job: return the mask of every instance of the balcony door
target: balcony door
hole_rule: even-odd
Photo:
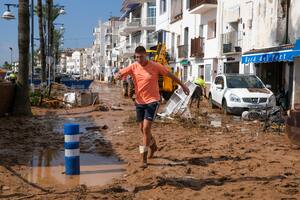
[[[156,3],[154,2],[148,2],[147,15],[147,24],[150,25],[155,25],[156,23]]]

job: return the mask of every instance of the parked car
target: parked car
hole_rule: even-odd
[[[219,107],[221,108],[224,114],[232,113],[240,115],[244,111],[251,109],[255,109],[264,108],[267,106],[276,106],[276,99],[274,95],[263,83],[257,76],[253,75],[229,74],[223,74],[217,76],[211,86],[209,94],[209,103],[212,108]]]

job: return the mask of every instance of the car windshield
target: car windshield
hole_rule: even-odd
[[[255,76],[227,76],[227,87],[230,88],[264,88],[264,86],[262,82]]]

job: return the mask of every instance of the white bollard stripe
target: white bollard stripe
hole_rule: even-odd
[[[66,135],[64,136],[65,142],[79,142],[80,140],[80,135],[78,134],[74,135]]]
[[[80,149],[65,149],[65,157],[71,157],[80,156]]]

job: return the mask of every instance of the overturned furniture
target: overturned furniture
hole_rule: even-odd
[[[161,113],[156,114],[160,117],[170,117],[178,115],[185,115],[188,117],[190,117],[190,112],[188,106],[190,100],[197,86],[197,85],[189,81],[184,84],[188,87],[190,91],[189,95],[186,95],[183,90],[184,89],[180,88],[176,90],[168,101],[165,108],[162,113]]]

